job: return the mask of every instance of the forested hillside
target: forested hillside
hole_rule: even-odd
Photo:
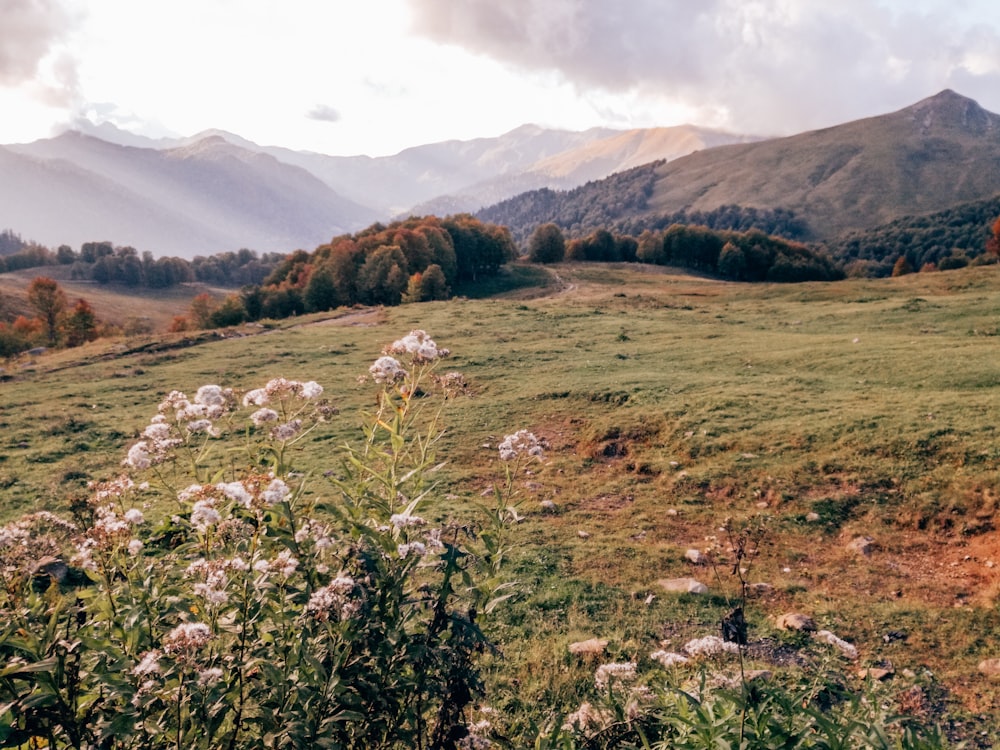
[[[653,162],[568,191],[545,189],[530,191],[482,210],[475,215],[482,220],[507,225],[517,243],[524,245],[534,230],[544,223],[556,223],[571,238],[579,238],[599,229],[637,236],[646,230],[662,230],[673,224],[697,225],[717,230],[746,231],[753,229],[790,239],[803,239],[807,232],[806,225],[793,211],[782,208],[762,208],[728,205],[711,210],[684,210],[662,213],[650,212],[649,199],[654,189],[656,168],[664,162]]]
[[[888,276],[898,258],[904,257],[913,269],[919,270],[930,265],[943,270],[962,266],[986,253],[992,225],[1000,215],[1000,195],[989,199],[967,203],[944,211],[920,216],[905,217],[871,230],[851,232],[826,243],[831,255],[845,264],[852,265],[857,275]]]

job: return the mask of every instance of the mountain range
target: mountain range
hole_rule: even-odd
[[[148,139],[107,126],[83,126],[57,136],[26,144],[0,146],[0,226],[48,246],[106,240],[158,255],[192,256],[248,248],[264,252],[312,248],[334,237],[404,213],[463,213],[537,186],[569,187],[607,175],[649,158],[668,159],[718,144],[741,141],[747,138],[689,126],[627,131],[596,129],[578,132],[523,126],[496,138],[444,142],[415,147],[387,157],[334,156],[259,145],[225,131],[207,131],[186,139]]]
[[[783,223],[795,226],[795,238],[827,242],[844,234],[879,227],[899,218],[929,214],[1000,195],[1000,115],[988,112],[972,100],[947,89],[897,112],[787,137],[706,149],[668,162],[650,164],[564,192],[540,191],[516,196],[478,213],[481,219],[506,224],[522,239],[538,224],[554,221],[577,237],[600,227],[625,229],[634,235],[647,228],[660,228],[674,221],[711,224],[713,220],[743,220],[748,214],[770,218],[779,215]]]
[[[896,112],[783,138],[765,139],[684,126],[623,131],[599,128],[578,132],[523,126],[498,137],[426,144],[386,157],[337,156],[258,145],[229,132],[209,131],[184,139],[148,139],[107,126],[83,125],[51,139],[0,147],[0,226],[52,247],[105,240],[161,255],[191,256],[247,248],[264,252],[314,248],[335,236],[402,215],[469,212],[510,225],[521,238],[540,222],[555,221],[577,235],[600,225],[637,228],[683,213],[696,215],[733,207],[794,218],[802,239],[828,240],[844,233],[993,196],[1000,192],[1000,118],[970,99],[948,90]]]

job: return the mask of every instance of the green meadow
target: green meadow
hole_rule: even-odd
[[[849,682],[868,666],[887,669],[886,687],[923,685],[930,719],[986,747],[1000,738],[1000,689],[976,666],[1000,654],[996,599],[1000,592],[1000,544],[995,531],[1000,485],[997,421],[1000,396],[1000,266],[886,279],[780,285],[727,283],[655,267],[564,263],[543,278],[536,268],[508,271],[511,290],[493,297],[328,313],[228,331],[135,337],[6,362],[0,386],[0,513],[5,521],[37,508],[65,513],[90,481],[112,476],[165,395],[175,389],[191,393],[208,382],[245,391],[278,377],[318,381],[340,413],[310,436],[297,463],[312,473],[310,486],[322,504],[337,501],[323,474],[337,469],[339,444],[359,438],[362,414],[375,408],[372,383],[359,382],[382,348],[412,329],[423,329],[452,353],[443,370],[462,372],[468,391],[446,402],[437,488],[423,511],[428,517],[475,519],[500,471],[496,447],[506,434],[527,428],[547,443],[545,457],[520,484],[514,552],[506,567],[519,592],[484,625],[501,650],[489,657],[491,700],[514,717],[539,704],[573,712],[594,667],[568,655],[568,643],[606,638],[609,660],[628,660],[711,633],[738,598],[738,581],[728,570],[690,564],[684,553],[711,545],[724,521],[765,517],[769,532],[749,575],[759,586],[748,602],[752,660],[761,668],[837,670]],[[854,664],[776,628],[775,617],[800,611],[859,649]],[[666,593],[656,581],[690,575],[708,585],[708,595]],[[868,556],[848,548],[856,537],[871,538]],[[170,514],[174,501],[165,496],[149,513]]]

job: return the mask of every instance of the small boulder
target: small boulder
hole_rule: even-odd
[[[824,630],[813,633],[814,639],[828,644],[836,648],[847,658],[853,661],[858,658],[858,652],[855,646],[837,636],[830,631]]]
[[[866,557],[871,556],[875,548],[875,543],[873,538],[865,536],[859,536],[850,541],[847,546],[848,550]]]
[[[592,638],[587,640],[569,644],[568,649],[571,654],[579,656],[602,656],[605,652],[609,642],[610,641],[603,639]]]
[[[778,617],[776,625],[779,629],[789,631],[797,631],[814,632],[817,628],[815,621],[807,615],[800,613],[787,613]]]
[[[659,579],[656,583],[667,592],[678,593],[683,593],[704,594],[709,592],[707,585],[692,578],[675,578],[673,579]]]
[[[684,557],[689,563],[696,565],[705,565],[707,562],[707,556],[699,550],[693,548],[686,551]]]
[[[983,674],[990,676],[1000,676],[1000,658],[989,658],[981,661],[978,665],[978,671]]]

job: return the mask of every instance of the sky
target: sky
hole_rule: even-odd
[[[572,130],[601,126],[621,129],[692,124],[752,135],[786,135],[895,111],[949,87],[1000,113],[1000,2],[989,0],[169,0],[0,0],[0,144],[20,143],[53,136],[82,119],[152,137],[186,136],[217,127],[259,143],[340,155],[389,155],[426,142],[496,136],[527,123]]]

